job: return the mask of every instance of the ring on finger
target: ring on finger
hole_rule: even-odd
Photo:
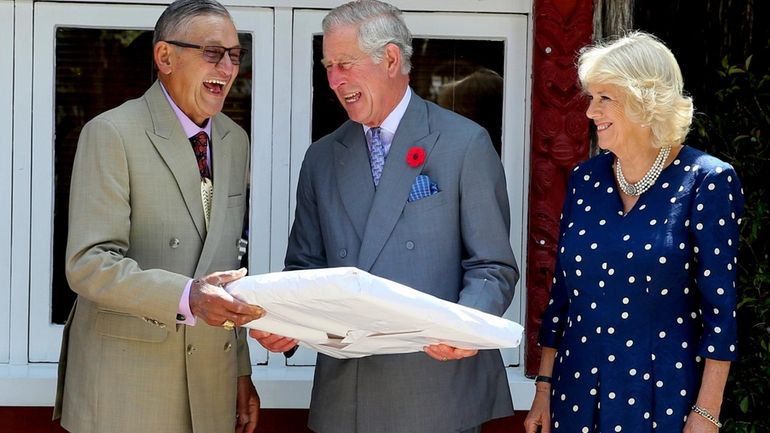
[[[228,319],[223,322],[221,326],[226,330],[228,331],[232,331],[234,329],[235,325],[236,324],[232,321]]]

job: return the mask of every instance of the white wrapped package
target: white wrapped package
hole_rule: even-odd
[[[245,325],[249,328],[265,331],[299,340],[301,345],[336,358],[355,358],[378,354],[396,354],[422,351],[426,345],[441,343],[467,349],[489,349],[515,347],[519,345],[523,329],[518,323],[441,299],[352,267],[333,268],[280,272],[245,277],[226,286],[226,290],[239,300],[264,307],[266,315]]]

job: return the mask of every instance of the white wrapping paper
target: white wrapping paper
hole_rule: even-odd
[[[422,351],[424,346],[439,343],[466,349],[487,349],[515,347],[520,343],[523,328],[518,323],[447,301],[352,267],[279,272],[245,277],[228,285],[225,289],[241,301],[262,306],[267,315],[244,326],[296,339],[302,345],[335,358],[355,358],[378,354],[396,354]]]

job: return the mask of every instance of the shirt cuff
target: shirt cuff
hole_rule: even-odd
[[[196,317],[192,314],[189,303],[189,299],[190,291],[193,280],[189,280],[185,287],[185,288],[179,302],[178,312],[176,317],[177,321],[176,323],[190,326],[194,326],[196,323]]]

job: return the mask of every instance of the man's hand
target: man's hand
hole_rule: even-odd
[[[435,344],[424,347],[424,352],[434,359],[441,361],[456,360],[468,357],[475,356],[478,352],[478,350],[472,349],[462,349],[454,347],[442,343],[440,344]]]
[[[250,376],[238,376],[237,390],[236,415],[237,420],[235,429],[235,433],[253,433],[256,429],[259,414],[260,404],[260,399],[252,381]]]
[[[191,312],[211,326],[222,326],[227,320],[231,321],[237,326],[241,326],[263,316],[265,312],[261,307],[244,303],[236,299],[224,290],[223,286],[228,283],[239,279],[246,275],[247,271],[244,267],[236,270],[216,272],[201,278],[193,280],[190,290],[189,300]]]
[[[250,336],[258,341],[263,347],[272,352],[286,352],[290,350],[298,344],[297,340],[262,331],[252,329],[248,332]]]

